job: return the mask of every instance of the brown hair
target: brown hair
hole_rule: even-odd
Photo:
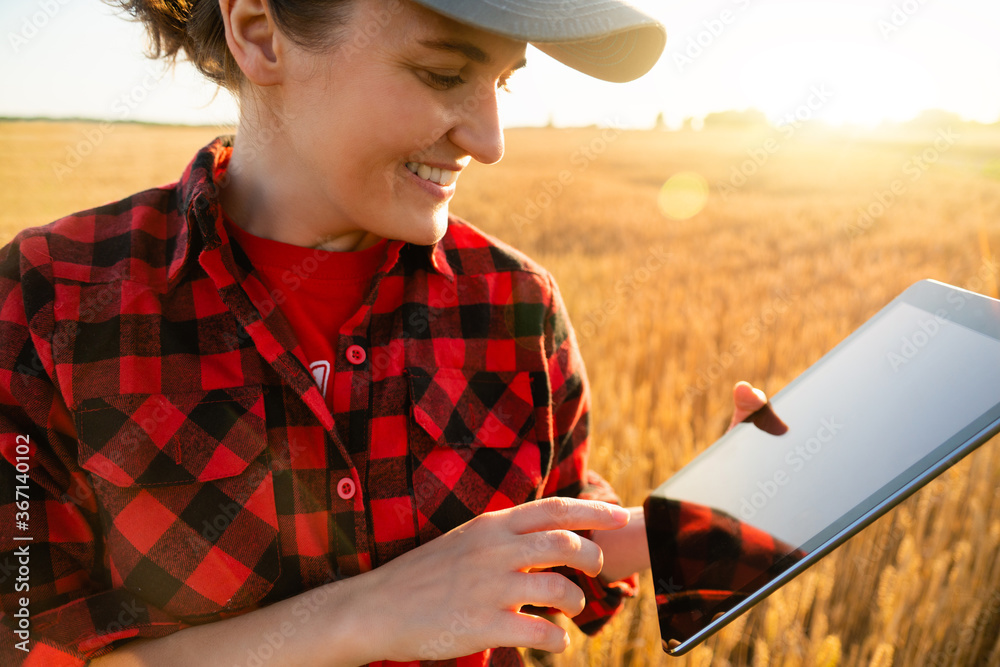
[[[239,90],[243,75],[229,50],[218,0],[103,0],[108,4],[119,7],[145,25],[149,40],[148,57],[153,58],[165,57],[174,62],[180,50],[209,79],[236,94]],[[334,46],[339,34],[336,27],[346,24],[351,0],[263,0],[267,2],[278,29],[301,47],[312,50],[321,50]]]

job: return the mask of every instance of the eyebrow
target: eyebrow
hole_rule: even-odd
[[[492,63],[492,59],[489,55],[476,45],[464,40],[440,39],[436,40],[418,40],[420,45],[433,50],[456,52],[460,53],[472,61],[479,64],[488,65]],[[526,66],[527,62],[526,58],[523,58],[510,68],[511,73]]]

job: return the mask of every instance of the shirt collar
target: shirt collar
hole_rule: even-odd
[[[185,216],[189,238],[201,238],[205,250],[213,250],[220,246],[224,237],[222,211],[219,199],[219,186],[227,177],[226,169],[233,147],[234,135],[221,135],[199,151],[183,173],[179,186],[181,209]],[[399,243],[413,248],[412,252],[427,256],[426,268],[454,281],[455,275],[440,241],[430,245],[422,246],[390,240],[390,244]]]

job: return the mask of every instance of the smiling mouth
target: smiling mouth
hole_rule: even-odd
[[[423,179],[437,184],[446,187],[454,184],[457,180],[459,172],[429,166],[423,163],[411,162],[406,162],[406,168],[411,172]]]

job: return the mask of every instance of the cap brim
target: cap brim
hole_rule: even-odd
[[[666,34],[664,26],[654,18],[632,6],[613,0],[414,0],[415,2],[460,22],[513,39],[529,42],[543,52],[572,68],[594,77],[611,82],[625,82],[633,80],[648,72],[658,60],[665,46]]]
[[[624,31],[592,40],[576,42],[545,43],[531,42],[536,48],[572,68],[594,77],[611,82],[628,82],[643,76],[656,64],[664,48],[666,37],[664,29],[657,24]]]

